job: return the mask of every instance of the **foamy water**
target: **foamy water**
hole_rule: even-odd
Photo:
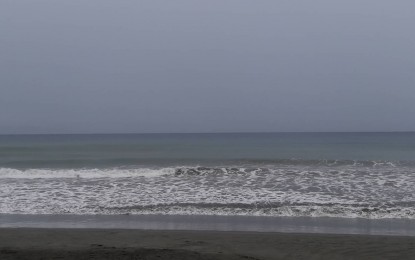
[[[387,218],[415,219],[415,133],[259,133],[255,134],[158,134],[128,135],[24,135],[0,136],[0,214],[111,215],[123,214],[206,215],[275,216],[362,218],[378,219]]]
[[[30,169],[22,170],[6,168],[0,168],[0,213],[15,214],[164,214],[199,215],[222,215],[338,217],[351,218],[357,217],[378,219],[383,218],[415,218],[415,172],[413,167],[397,167],[389,163],[378,163],[366,166],[352,164],[336,166],[320,165],[307,166],[301,165],[272,165],[257,167],[181,167],[118,169],[92,169],[64,170]]]

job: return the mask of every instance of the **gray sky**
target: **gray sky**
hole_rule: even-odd
[[[123,0],[119,1],[97,0],[0,0],[0,133],[72,133],[157,132],[312,131],[415,131],[415,0],[325,0],[248,1],[244,0]]]

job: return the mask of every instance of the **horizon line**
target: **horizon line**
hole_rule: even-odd
[[[232,131],[226,132],[115,132],[109,133],[111,132],[99,133],[98,132],[92,133],[3,133],[5,134],[0,133],[0,136],[21,135],[135,135],[166,134],[275,134],[282,133],[280,134],[289,133],[415,133],[415,130],[406,130],[402,131],[252,131],[230,132]]]

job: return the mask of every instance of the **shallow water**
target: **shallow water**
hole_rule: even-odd
[[[94,228],[117,229],[137,229],[160,230],[200,230],[233,231],[272,232],[303,233],[359,234],[374,235],[415,236],[415,220],[395,219],[372,220],[364,219],[326,218],[300,217],[263,217],[241,216],[198,216],[158,215],[56,215],[16,215],[0,214],[0,228],[24,227],[27,228]]]

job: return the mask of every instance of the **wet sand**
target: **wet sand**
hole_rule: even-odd
[[[2,228],[0,232],[0,259],[162,259],[287,259],[415,259],[415,237],[389,236],[348,235],[322,234],[305,234],[258,232],[189,231],[185,231],[98,229],[41,229],[19,228]]]

